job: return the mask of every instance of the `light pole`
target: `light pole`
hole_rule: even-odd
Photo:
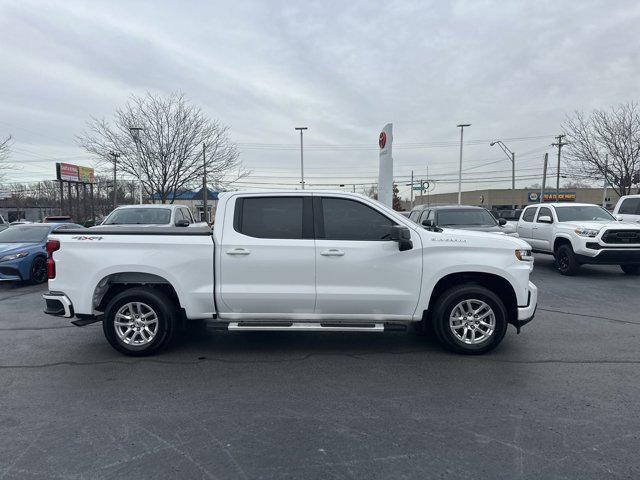
[[[503,152],[508,156],[512,163],[512,207],[515,211],[516,207],[516,202],[515,197],[516,199],[515,184],[515,153],[510,150],[501,140],[497,140],[490,143],[490,146],[499,145]]]
[[[295,127],[295,130],[299,130],[300,132],[300,150],[301,172],[301,188],[305,190],[304,173],[303,148],[303,131],[308,129],[308,127]]]
[[[143,194],[142,171],[140,155],[140,150],[139,146],[140,142],[140,133],[144,129],[140,127],[135,127],[131,126],[133,127],[129,127],[130,134],[131,134],[133,139],[136,146],[137,157],[138,163],[139,187],[139,203],[143,205]]]
[[[458,124],[457,127],[460,128],[460,144],[459,167],[458,191],[458,205],[462,204],[461,203],[461,189],[462,169],[462,165],[463,143],[463,132],[465,127],[471,126],[471,124]]]

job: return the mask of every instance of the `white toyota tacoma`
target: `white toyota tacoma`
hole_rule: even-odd
[[[477,232],[450,230],[429,231],[371,199],[354,193],[286,191],[265,193],[229,192],[220,196],[213,230],[202,228],[181,229],[120,227],[111,230],[54,232],[47,241],[49,292],[44,295],[46,314],[78,318],[72,322],[79,326],[102,320],[105,337],[114,348],[127,355],[146,355],[165,347],[177,327],[190,320],[205,319],[231,331],[342,331],[375,332],[404,329],[412,325],[431,330],[445,347],[460,353],[479,354],[493,349],[502,341],[509,323],[518,329],[533,318],[537,303],[537,287],[528,280],[534,261],[528,244],[515,238]]]
[[[636,224],[619,222],[602,207],[590,204],[564,203],[548,203],[550,204],[528,206],[523,211],[517,225],[518,236],[530,244],[534,252],[554,254],[559,272],[565,275],[575,275],[581,264],[619,265],[627,275],[638,275],[640,271],[640,227]]]

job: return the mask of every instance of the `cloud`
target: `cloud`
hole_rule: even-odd
[[[637,99],[639,37],[635,33],[640,15],[640,6],[634,2],[518,2],[468,1],[308,2],[301,4],[281,1],[259,2],[65,2],[55,6],[33,1],[5,1],[0,4],[0,60],[4,68],[0,83],[0,133],[13,133],[19,145],[55,156],[59,153],[82,155],[72,140],[90,116],[107,116],[132,93],[180,90],[212,116],[230,125],[233,138],[240,143],[243,161],[256,173],[255,181],[269,181],[268,176],[295,178],[299,162],[297,149],[249,148],[246,143],[297,144],[295,126],[307,125],[307,144],[371,145],[371,150],[353,147],[331,150],[310,147],[305,156],[306,170],[319,183],[339,182],[349,174],[352,182],[374,181],[377,170],[377,132],[387,122],[394,122],[396,143],[426,143],[428,148],[395,150],[396,174],[407,176],[412,168],[424,176],[427,163],[431,172],[455,173],[457,158],[457,122],[471,122],[466,139],[487,139],[546,135],[550,138],[513,142],[515,152],[535,151],[521,160],[526,168],[537,167],[566,113],[578,108],[586,110]],[[500,153],[484,144],[465,148],[465,163],[471,165],[500,159]],[[50,175],[50,166],[43,163],[39,174],[37,165],[30,168],[34,179]],[[448,141],[451,146],[432,146],[435,141]],[[474,171],[495,171],[495,165]],[[453,187],[441,185],[442,192]]]

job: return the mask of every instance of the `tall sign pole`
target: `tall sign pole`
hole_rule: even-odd
[[[393,130],[392,123],[387,123],[379,135],[379,166],[378,189],[378,201],[390,208],[393,208],[393,161],[392,152]]]
[[[458,205],[462,204],[461,203],[461,190],[462,170],[463,148],[463,136],[464,128],[472,125],[470,124],[458,124],[457,127],[460,128],[460,137],[459,160],[459,165],[458,188]]]
[[[308,129],[308,127],[295,127],[295,130],[299,130],[300,132],[300,151],[301,173],[301,187],[303,190],[305,189],[304,172],[303,147],[303,131]]]

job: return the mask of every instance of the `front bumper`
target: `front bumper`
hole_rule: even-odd
[[[640,248],[634,247],[627,247],[609,248],[604,247],[592,250],[596,255],[587,255],[580,253],[576,253],[576,258],[579,263],[584,264],[616,265],[625,264],[640,264]]]
[[[42,295],[45,303],[44,313],[55,316],[59,316],[67,318],[70,318],[74,316],[73,306],[71,300],[64,294],[60,292],[48,292]]]
[[[0,263],[0,281],[23,281],[19,266],[19,262],[15,261],[8,262],[4,262]]]
[[[537,307],[537,301],[538,291],[537,287],[533,283],[529,281],[528,286],[528,290],[529,292],[527,305],[523,306],[518,306],[518,318],[511,323],[516,327],[519,333],[520,328],[531,321],[534,318]]]

